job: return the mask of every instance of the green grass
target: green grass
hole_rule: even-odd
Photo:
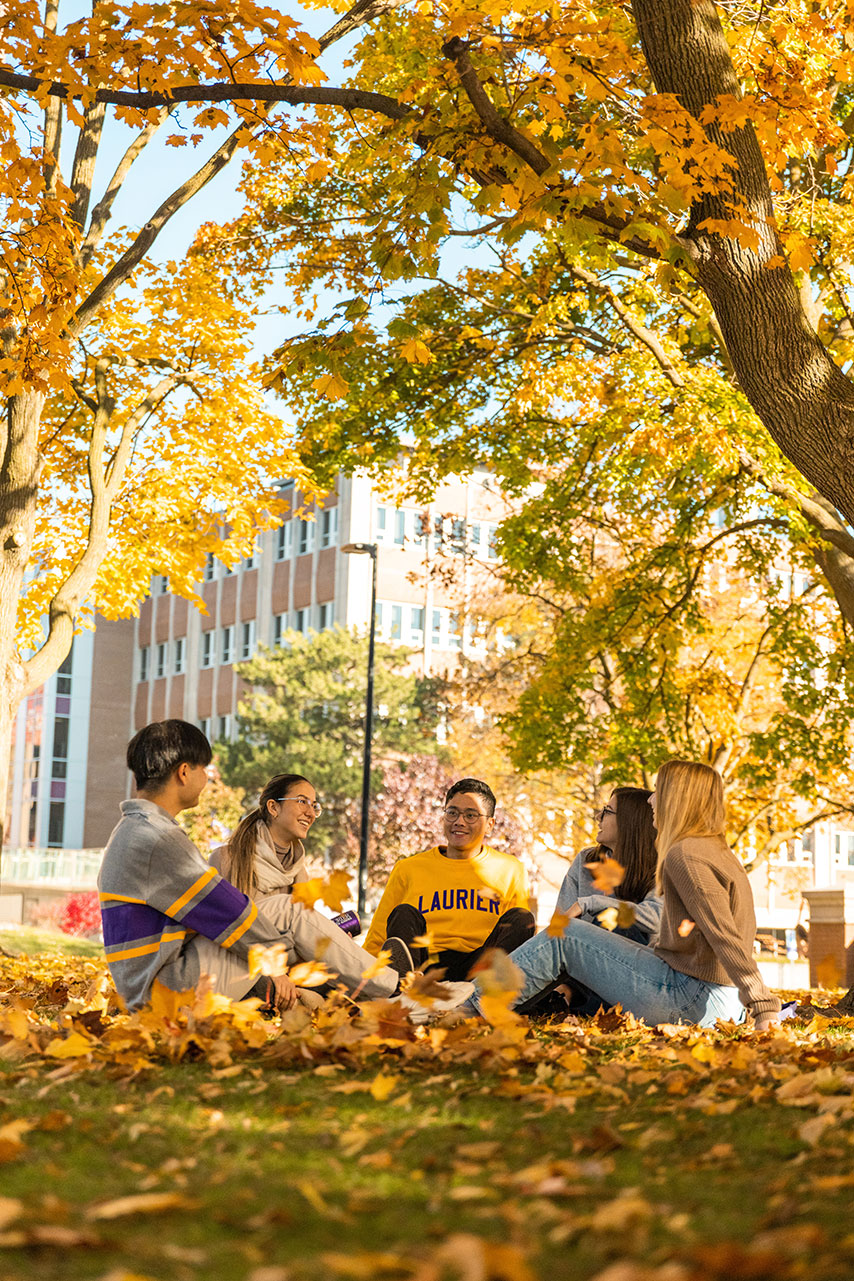
[[[52,1223],[96,1233],[96,1243],[58,1250],[43,1246],[1,1252],[3,1281],[71,1281],[132,1273],[159,1281],[215,1277],[220,1281],[248,1281],[255,1267],[280,1265],[294,1281],[318,1281],[329,1276],[406,1276],[453,1232],[520,1244],[536,1277],[593,1278],[616,1258],[631,1257],[657,1265],[672,1257],[693,1261],[710,1242],[751,1243],[768,1232],[774,1270],[734,1270],[730,1251],[718,1268],[705,1257],[699,1277],[789,1277],[848,1281],[854,1268],[848,1189],[829,1195],[816,1178],[850,1173],[852,1146],[844,1128],[818,1150],[802,1143],[796,1131],[809,1113],[764,1101],[712,1116],[695,1107],[696,1093],[668,1094],[671,1067],[662,1064],[662,1087],[632,1083],[631,1068],[618,1086],[582,1080],[574,1113],[536,1096],[508,1097],[506,1069],[499,1076],[470,1065],[435,1072],[384,1060],[382,1071],[398,1075],[393,1094],[379,1103],[368,1093],[333,1093],[336,1084],[372,1080],[378,1070],[280,1070],[249,1065],[226,1077],[202,1064],[170,1066],[127,1082],[92,1073],[65,1080],[13,1070],[0,1115],[0,1127],[23,1117],[33,1124],[21,1155],[3,1167],[3,1194],[26,1202],[30,1223]],[[86,1209],[96,1202],[141,1192],[176,1192],[187,1199],[185,1209],[86,1224]],[[808,1238],[809,1272],[791,1272],[777,1238],[796,1242]],[[395,1270],[359,1255],[379,1251],[401,1254],[411,1262]],[[322,1258],[328,1252],[350,1257],[356,1271],[341,1270]],[[535,1084],[527,1067],[514,1080],[522,1090]],[[612,1060],[631,1065],[631,1041]]]
[[[40,953],[50,953],[59,955],[89,957],[101,955],[104,949],[100,943],[73,937],[56,932],[28,927],[0,928],[0,948],[13,955],[32,955]]]

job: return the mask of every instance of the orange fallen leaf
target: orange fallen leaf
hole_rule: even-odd
[[[293,901],[310,909],[323,896],[323,880],[319,878],[313,878],[303,882],[294,883],[292,894]]]
[[[615,888],[621,884],[625,876],[625,868],[616,860],[610,857],[606,857],[602,860],[584,864],[585,868],[591,872],[593,885],[597,892],[608,894],[612,894]]]
[[[548,936],[554,938],[562,937],[571,919],[568,913],[560,912],[556,910],[553,914],[546,930]]]
[[[687,938],[695,927],[695,922],[686,918],[682,920],[677,928],[677,932],[680,937]]]

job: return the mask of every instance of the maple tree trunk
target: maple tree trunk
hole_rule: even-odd
[[[16,712],[24,691],[24,668],[17,651],[16,634],[18,603],[33,540],[37,507],[39,462],[38,435],[44,399],[40,393],[27,392],[7,400],[5,420],[0,436],[3,445],[0,463],[0,819],[5,840],[5,829],[12,733]]]
[[[725,132],[715,125],[705,126],[708,137],[734,157],[735,188],[760,243],[754,250],[737,239],[711,233],[700,225],[708,218],[732,219],[734,211],[721,198],[712,194],[693,208],[687,231],[680,237],[692,261],[697,279],[715,309],[736,374],[749,402],[781,450],[826,499],[854,524],[854,387],[833,362],[806,318],[789,265],[769,266],[769,262],[784,254],[774,223],[770,188],[763,159],[752,125]],[[644,54],[658,91],[675,95],[694,118],[721,95],[741,96],[726,38],[713,0],[633,0],[633,9]]]

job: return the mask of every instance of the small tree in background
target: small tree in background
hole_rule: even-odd
[[[239,675],[252,687],[238,709],[239,738],[219,747],[218,758],[224,781],[254,794],[276,773],[299,773],[311,781],[325,810],[310,834],[312,850],[336,862],[351,857],[353,835],[358,849],[359,809],[362,780],[368,639],[340,626],[316,634],[286,633],[281,649],[259,651],[255,658],[236,667]],[[428,756],[442,753],[435,735],[442,716],[443,681],[416,676],[409,670],[412,650],[378,643],[375,664],[372,795],[376,796],[382,787],[384,765],[406,753]]]

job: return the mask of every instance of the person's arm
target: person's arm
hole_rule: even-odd
[[[767,1026],[780,1011],[780,1002],[766,987],[750,950],[748,941],[742,938],[732,914],[728,890],[702,862],[688,859],[682,853],[668,853],[667,874],[691,919],[703,935],[718,960],[736,987],[742,1004],[751,1011],[758,1025]]]
[[[397,863],[393,867],[368,931],[363,947],[374,956],[378,955],[387,936],[386,929],[388,918],[392,911],[404,898],[406,886],[405,878],[401,863]]]
[[[555,908],[555,912],[566,914],[570,907],[577,902],[583,892],[582,879],[586,878],[586,888],[589,893],[590,884],[589,875],[584,866],[592,854],[592,849],[586,848],[578,853],[567,871],[559,890]]]
[[[580,896],[577,900],[581,915],[592,920],[602,911],[610,907],[616,907],[621,901],[628,901],[635,913],[634,923],[642,930],[650,934],[656,933],[659,927],[662,909],[662,899],[653,893],[639,903],[633,903],[627,900],[620,900],[618,895],[607,895],[600,892]]]
[[[253,902],[222,877],[214,868],[204,861],[190,840],[181,833],[170,834],[153,848],[149,868],[147,903],[186,929],[200,934],[245,960],[253,944],[268,945],[280,941],[280,931],[261,913]]]

